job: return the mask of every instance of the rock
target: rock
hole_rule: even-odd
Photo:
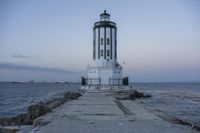
[[[90,124],[95,124],[96,122],[95,121],[91,121]]]
[[[121,91],[117,91],[117,92],[116,96],[115,96],[117,100],[131,100],[129,99],[134,100],[137,98],[147,98],[151,97],[151,95],[142,93],[143,92],[139,92],[135,90],[119,90]]]
[[[118,100],[129,100],[131,98],[128,96],[116,96],[115,98]]]
[[[61,103],[57,100],[49,104],[47,104],[48,108],[53,109],[61,105]]]
[[[134,93],[132,93],[129,95],[131,99],[131,100],[135,100],[137,98],[147,98],[151,97],[151,95],[142,93],[137,91],[134,91]]]
[[[128,96],[132,99],[130,100],[134,100],[136,98],[140,98],[144,96],[143,93],[137,92],[139,91],[134,91],[134,93],[132,93]]]
[[[12,129],[0,128],[0,133],[15,133],[20,130],[18,129]]]
[[[144,98],[150,98],[152,96],[149,94],[144,94]]]
[[[51,122],[47,121],[46,121],[41,118],[37,118],[39,119],[35,119],[33,122],[33,125],[34,127],[39,126],[44,126],[48,124],[49,123]]]
[[[43,120],[44,119],[38,119],[40,118],[33,120],[33,126],[35,127],[41,124]]]
[[[9,118],[1,118],[0,121],[0,125],[2,125],[5,126],[3,125],[10,126],[19,125],[24,124],[22,125],[27,125],[27,114],[22,114],[15,117]]]
[[[46,113],[51,111],[51,110],[45,103],[41,102],[35,105],[30,105],[32,106],[28,107],[27,112],[27,117],[28,121],[32,121],[38,117]]]
[[[75,99],[79,97],[80,95],[81,97],[81,94],[76,92],[67,92],[64,94],[64,98],[68,100]]]

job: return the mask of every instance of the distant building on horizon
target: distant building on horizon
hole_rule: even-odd
[[[122,67],[117,61],[117,30],[116,23],[111,21],[110,20],[110,14],[108,14],[104,9],[104,13],[100,14],[100,21],[94,23],[93,32],[93,65],[87,67],[88,72],[88,76],[86,78],[82,76],[82,85],[98,85],[96,86],[108,85],[112,86],[119,85],[128,85],[128,77],[124,78],[122,76]]]

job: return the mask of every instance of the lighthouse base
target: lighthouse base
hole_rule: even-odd
[[[86,80],[86,84],[89,85],[110,85],[114,86],[121,85],[123,84],[122,73],[122,68],[120,67],[121,68],[115,67],[88,67],[88,76]]]

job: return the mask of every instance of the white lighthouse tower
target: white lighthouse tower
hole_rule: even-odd
[[[123,84],[122,73],[122,68],[117,61],[117,30],[116,23],[111,21],[110,20],[110,14],[108,14],[105,9],[104,13],[100,14],[100,21],[94,23],[93,32],[93,65],[87,67],[88,73],[88,77],[84,80],[85,84],[90,85],[121,85]],[[83,79],[82,82],[83,84]]]

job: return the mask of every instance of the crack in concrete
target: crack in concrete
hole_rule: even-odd
[[[100,113],[96,114],[82,114],[85,115],[92,115],[105,116],[120,116],[117,114],[109,114]]]
[[[120,102],[121,101],[115,100],[115,102],[119,108],[124,114],[125,115],[133,115],[132,112],[129,112],[131,111]]]

